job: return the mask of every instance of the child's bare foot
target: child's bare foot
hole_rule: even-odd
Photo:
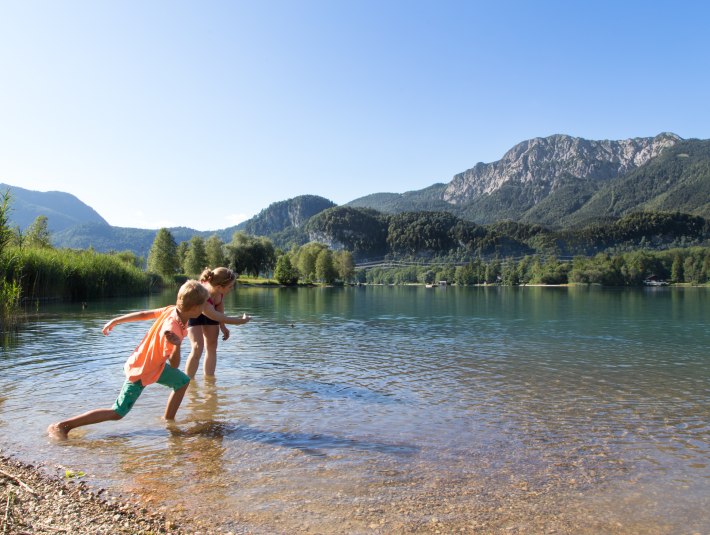
[[[48,425],[47,432],[49,435],[51,437],[58,440],[66,440],[68,437],[68,432],[64,430],[60,424],[56,423]]]

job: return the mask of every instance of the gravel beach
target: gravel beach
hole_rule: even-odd
[[[93,492],[81,480],[53,477],[45,474],[41,468],[26,464],[4,455],[0,456],[0,534],[93,534],[176,534],[192,533],[161,514],[153,513],[120,499],[108,496],[106,492]]]
[[[125,534],[148,535],[229,535],[289,533],[369,533],[380,535],[392,533],[431,534],[456,533],[487,534],[560,534],[591,535],[597,533],[651,535],[662,535],[675,532],[673,527],[653,518],[642,520],[599,516],[573,509],[561,509],[554,494],[517,485],[515,490],[501,494],[471,487],[466,489],[434,486],[429,491],[399,502],[388,507],[366,507],[356,510],[339,524],[320,529],[315,525],[274,525],[273,520],[253,513],[236,514],[228,528],[210,518],[194,519],[183,515],[151,511],[123,497],[116,496],[105,490],[91,488],[79,478],[49,475],[48,467],[26,464],[0,451],[0,535],[70,534],[75,535],[104,535]],[[430,514],[433,504],[438,504],[436,516]],[[689,529],[685,533],[700,535],[700,531]]]

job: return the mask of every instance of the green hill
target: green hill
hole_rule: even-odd
[[[315,195],[303,195],[287,200],[273,203],[252,218],[238,225],[236,229],[252,235],[270,235],[282,232],[292,228],[298,228],[302,226],[313,216],[329,208],[336,206],[332,201]]]
[[[108,225],[107,221],[102,218],[97,212],[73,195],[58,191],[40,192],[0,183],[0,192],[9,191],[11,199],[10,208],[10,226],[18,226],[24,231],[40,215],[48,217],[48,227],[51,233],[77,225],[87,223],[102,225]]]
[[[626,175],[613,180],[591,196],[588,201],[576,211],[559,219],[562,226],[574,226],[603,217],[616,217],[639,210],[665,211],[678,211],[710,219],[710,140],[685,140],[666,150],[659,156],[640,168]]]
[[[398,213],[408,211],[452,211],[452,205],[443,200],[443,193],[447,185],[443,183],[438,183],[421,190],[409,191],[401,194],[397,193],[376,193],[359,198],[349,202],[345,206],[356,208],[369,208],[386,213]]]
[[[146,259],[158,230],[119,227],[88,223],[71,227],[51,234],[52,241],[55,246],[76,249],[85,249],[92,248],[98,252],[120,251],[129,250]],[[177,227],[169,229],[176,242],[187,241],[194,235],[199,235],[207,238],[214,232],[202,232],[184,227]]]

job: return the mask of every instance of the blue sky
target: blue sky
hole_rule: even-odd
[[[271,203],[303,194],[318,194],[340,204],[377,191],[402,192],[445,181],[480,162],[493,162],[522,140],[560,133],[592,139],[628,139],[671,131],[685,138],[710,138],[710,4],[705,2],[603,1],[282,1],[0,1],[0,182],[30,189],[67,191],[93,207],[114,226],[149,228],[185,226],[201,230],[223,229],[256,214]]]

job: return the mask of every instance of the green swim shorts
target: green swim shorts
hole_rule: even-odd
[[[133,382],[126,380],[112,408],[118,414],[123,417],[130,411],[145,387],[142,385],[141,381]],[[178,369],[172,368],[167,362],[165,367],[156,383],[178,390],[188,384],[190,380],[188,376]]]

